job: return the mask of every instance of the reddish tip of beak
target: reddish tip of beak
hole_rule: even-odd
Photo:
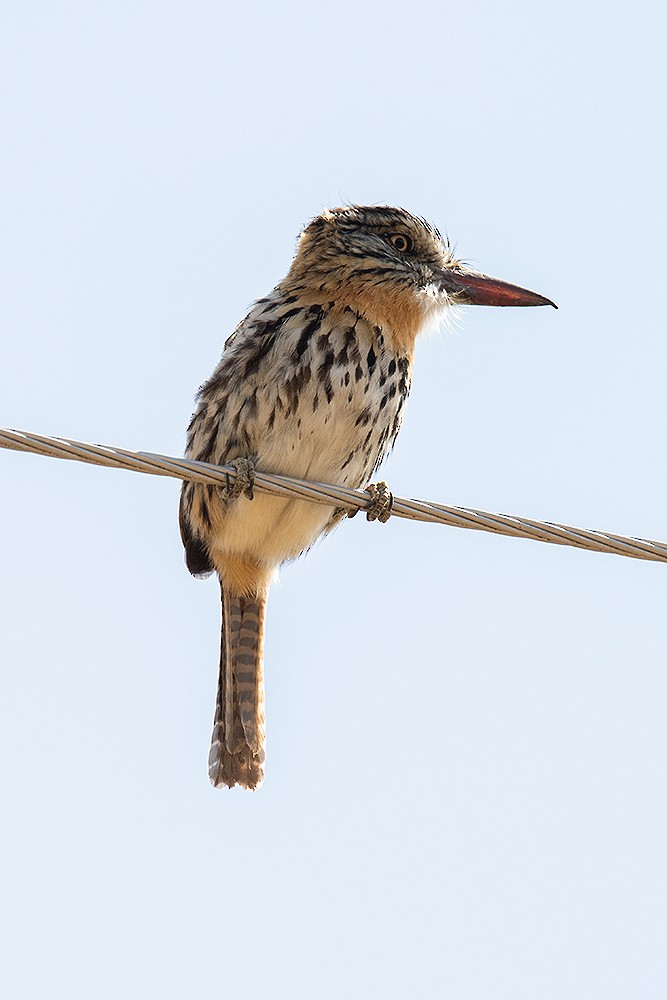
[[[463,304],[493,306],[541,306],[546,305],[558,308],[554,302],[542,295],[529,290],[474,271],[462,268],[452,268],[442,272],[442,286],[455,301]]]

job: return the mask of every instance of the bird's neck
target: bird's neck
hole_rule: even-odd
[[[361,316],[372,326],[380,329],[388,349],[394,354],[412,359],[416,338],[426,321],[424,306],[411,289],[399,287],[375,286],[369,282],[352,279],[345,281],[324,281],[315,285],[286,280],[281,286],[286,296],[297,295],[299,301],[305,305],[321,304],[332,314],[340,313],[341,323],[345,322],[344,314],[350,311]]]

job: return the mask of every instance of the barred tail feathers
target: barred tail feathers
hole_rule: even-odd
[[[261,785],[264,775],[265,745],[265,724],[263,658],[264,625],[266,602],[265,594],[249,597],[237,596],[230,592],[221,579],[222,616],[220,667],[215,717],[209,760],[209,777],[214,786],[232,786],[237,785],[253,790]]]

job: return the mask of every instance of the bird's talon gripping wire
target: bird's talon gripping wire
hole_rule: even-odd
[[[368,521],[372,521],[377,520],[384,524],[389,518],[393,507],[394,498],[388,487],[386,482],[382,481],[381,482],[369,484],[366,488],[367,492],[371,492],[372,498],[365,510],[366,516]]]
[[[224,491],[225,500],[236,499],[242,495],[249,500],[253,500],[254,496],[255,469],[253,461],[247,458],[241,457],[226,463],[235,469],[235,474],[232,482],[228,474],[226,474],[226,487]]]

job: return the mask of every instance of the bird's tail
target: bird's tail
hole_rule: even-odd
[[[215,718],[209,760],[209,777],[214,786],[233,786],[237,784],[245,788],[254,789],[261,785],[264,777],[265,743],[265,720],[263,664],[263,648],[266,595],[244,597],[231,594],[221,581],[222,619],[220,664]]]

